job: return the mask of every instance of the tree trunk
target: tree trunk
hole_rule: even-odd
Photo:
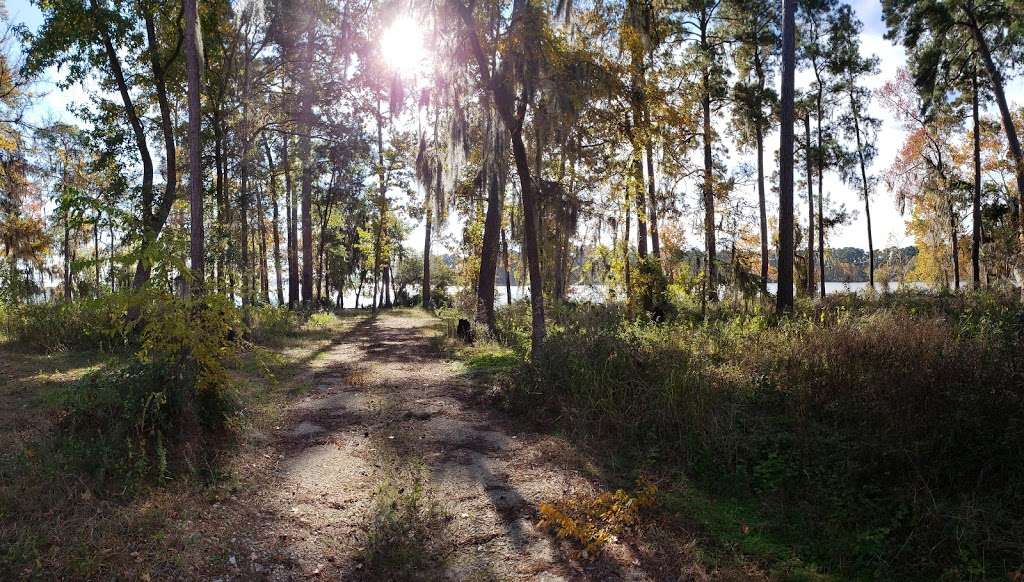
[[[115,239],[113,221],[111,219],[108,225],[109,230],[110,242],[109,263],[108,270],[109,268],[108,276],[110,288],[110,292],[112,293],[116,292],[115,265]]]
[[[326,270],[326,234],[334,202],[333,194],[336,186],[337,172],[333,172],[328,192],[327,199],[322,209],[322,215],[319,230],[318,242],[316,254],[317,260],[316,293],[315,292],[317,306],[322,302],[323,281]]]
[[[432,307],[431,294],[431,247],[433,208],[432,202],[428,200],[426,204],[426,219],[424,243],[422,286],[422,304],[425,309],[429,309]],[[425,195],[429,196],[429,192]]]
[[[186,65],[188,112],[188,137],[190,184],[190,215],[191,223],[190,256],[192,276],[191,293],[202,294],[205,280],[205,235],[203,219],[203,183],[201,137],[201,124],[202,120],[200,94],[201,90],[202,47],[198,19],[198,0],[184,0]]]
[[[101,278],[100,269],[99,230],[101,215],[100,211],[97,211],[96,219],[93,225],[94,251],[94,282],[95,286],[94,295],[99,297],[100,291]],[[12,269],[11,276],[13,277],[15,273]]]
[[[224,186],[225,179],[224,162],[224,140],[220,104],[216,104],[213,114],[214,148],[216,208],[217,212],[215,233],[218,241],[215,264],[216,276],[216,288],[218,293],[224,293],[225,249],[221,248],[221,243],[227,229],[227,205]]]
[[[981,287],[980,258],[982,242],[981,185],[981,155],[979,117],[979,103],[977,73],[975,69],[972,78],[972,100],[974,185],[972,201],[972,248],[971,252],[972,266],[972,278],[973,284],[976,289]]]
[[[632,151],[630,166],[632,176],[628,183],[636,204],[637,222],[637,247],[638,255],[641,259],[647,256],[647,243],[646,199],[643,169],[643,151],[640,141],[639,133],[642,131],[641,110],[638,97],[634,97],[633,112],[633,125],[631,133]]]
[[[300,302],[298,246],[298,213],[297,202],[293,186],[291,168],[292,170],[291,159],[289,153],[290,136],[284,135],[282,141],[282,160],[285,185],[287,220],[288,290],[288,306],[293,310]]]
[[[263,140],[264,148],[268,166],[270,191],[272,207],[272,237],[277,305],[280,306],[284,305],[282,265],[280,242],[279,206],[275,167],[269,142],[264,134]]]
[[[374,299],[373,308],[375,312],[378,307],[377,294],[381,271],[381,262],[383,258],[384,231],[387,218],[387,177],[384,163],[383,140],[383,125],[380,99],[378,97],[376,114],[378,179],[379,198],[378,203],[378,221],[374,249]]]
[[[367,274],[366,270],[361,270],[359,276],[359,283],[355,299],[354,305],[355,309],[359,309],[360,302],[361,296],[365,281],[366,274]]]
[[[822,131],[821,126],[823,114],[822,103],[822,85],[819,79],[818,87],[816,128],[817,148],[816,153],[818,184],[818,254],[820,281],[820,297],[824,299],[826,293],[825,286],[826,278],[825,267],[824,220],[823,174],[824,164],[824,147],[822,143]]]
[[[783,0],[781,97],[780,110],[780,140],[779,157],[780,158],[778,280],[776,309],[779,314],[792,310],[793,306],[794,211],[793,196],[794,158],[793,153],[794,121],[795,25],[796,0]]]
[[[150,246],[154,243],[165,223],[176,198],[177,178],[176,151],[172,113],[166,86],[165,65],[161,62],[153,15],[147,11],[144,15],[149,53],[154,83],[160,114],[161,129],[164,137],[165,159],[165,193],[149,218],[148,229]],[[138,264],[133,287],[138,288],[148,280],[152,265],[150,260],[142,259]],[[179,45],[166,65],[171,64],[177,56]],[[145,249],[147,237],[143,236],[143,248]],[[145,251],[140,252],[145,257]]]
[[[241,252],[241,281],[242,285],[241,294],[241,303],[244,308],[250,305],[252,300],[252,277],[249,240],[249,218],[248,213],[249,199],[248,166],[245,151],[245,140],[243,136],[243,151],[241,155],[239,213]]]
[[[531,176],[526,148],[522,138],[523,121],[527,104],[525,99],[515,100],[504,78],[493,80],[490,71],[490,64],[483,51],[476,29],[475,22],[470,9],[459,1],[455,1],[454,5],[465,26],[471,49],[480,71],[484,86],[489,87],[493,97],[495,106],[510,136],[513,156],[520,182],[524,215],[523,220],[524,248],[529,269],[532,321],[532,359],[538,359],[546,336],[543,289],[538,240],[539,217],[538,208],[538,184]],[[513,5],[512,21],[516,23],[523,3],[517,2]]]
[[[627,299],[631,298],[631,269],[629,253],[630,248],[631,214],[631,206],[628,197],[624,206],[624,216],[623,257],[623,261],[625,292]]]
[[[520,128],[514,131],[510,130],[513,154],[521,184],[522,199],[524,210],[523,226],[525,251],[529,270],[532,318],[532,356],[535,360],[539,355],[546,335],[542,278],[539,253],[538,234],[537,186],[532,180],[528,163],[526,150]],[[507,102],[503,107],[510,108],[511,104]],[[514,127],[507,122],[505,127]]]
[[[512,305],[512,298],[511,279],[512,275],[509,266],[509,249],[505,231],[502,227],[501,235],[503,250],[504,267],[506,278],[505,282],[507,303],[508,305]]]
[[[261,189],[256,189],[256,202],[258,226],[257,232],[259,237],[258,241],[259,259],[258,269],[260,280],[261,297],[269,303],[270,302],[269,279],[267,269],[268,259],[267,255],[265,209],[262,200]]]
[[[64,301],[69,303],[73,300],[72,287],[73,269],[72,264],[70,235],[71,231],[70,222],[70,218],[65,208],[63,219],[64,224],[63,249],[63,281],[64,285],[63,294]]]
[[[806,157],[809,213],[808,240],[807,247],[808,251],[807,262],[807,291],[810,297],[814,297],[815,293],[815,282],[816,284],[814,259],[815,215],[814,206],[813,183],[814,176],[812,167],[813,155],[810,127],[810,113],[806,112],[805,119]]]
[[[647,176],[648,197],[647,204],[647,209],[650,227],[650,231],[652,248],[652,253],[655,257],[660,259],[661,255],[660,248],[660,239],[658,223],[658,209],[656,193],[656,186],[654,170],[653,147],[649,138],[645,145]]]
[[[949,214],[949,221],[951,241],[953,280],[953,287],[954,291],[958,291],[960,286],[959,251],[958,230],[957,225],[958,221],[953,203],[951,200],[948,206]]]
[[[703,73],[702,97],[701,101],[703,112],[703,155],[704,169],[703,184],[704,220],[706,259],[707,300],[718,301],[718,285],[716,248],[714,186],[713,169],[710,82],[710,73],[706,64]],[[700,26],[700,40],[702,53],[710,58],[710,47],[708,39],[708,18],[705,12],[702,16]]]
[[[487,204],[480,261],[480,268],[477,289],[477,309],[476,320],[485,324],[491,332],[496,331],[495,312],[494,306],[495,300],[495,283],[501,226],[501,218],[503,210],[503,198],[496,172],[490,170],[487,181]]]
[[[314,169],[311,154],[311,136],[313,121],[313,114],[312,110],[314,90],[312,86],[311,73],[314,55],[314,31],[311,29],[306,31],[305,69],[303,73],[302,122],[303,129],[300,135],[299,152],[302,166],[301,189],[302,263],[302,280],[301,295],[304,306],[308,308],[313,298],[313,250],[311,213],[312,182]]]
[[[764,174],[764,155],[763,134],[760,122],[757,122],[755,130],[755,134],[757,154],[757,169],[760,233],[761,259],[760,266],[761,292],[763,296],[767,296],[768,268],[768,231]]]
[[[241,113],[239,135],[240,158],[239,163],[239,177],[240,181],[239,200],[240,210],[239,215],[241,231],[241,258],[242,278],[241,301],[243,308],[249,306],[254,298],[254,281],[253,266],[250,251],[249,215],[250,195],[250,156],[251,138],[249,130],[249,100],[251,89],[250,65],[252,61],[248,49],[243,57],[241,88]]]
[[[967,12],[970,19],[970,30],[989,77],[1000,114],[1010,153],[1014,162],[1019,204],[1020,208],[1024,209],[1024,156],[1004,91],[1004,84],[1001,73],[995,63],[986,40],[975,18],[972,7],[968,5]],[[1024,220],[1018,220],[1019,238],[1024,245]]]
[[[715,220],[715,205],[713,185],[713,158],[712,158],[710,97],[706,94],[702,97],[704,144],[703,150],[704,162],[703,197],[704,207],[704,221],[706,256],[705,264],[707,285],[707,299],[716,302],[718,298],[717,279],[717,270]],[[706,77],[704,82],[709,82]]]
[[[153,164],[148,147],[144,128],[130,96],[128,86],[123,73],[117,51],[113,45],[107,25],[95,0],[90,0],[91,11],[102,40],[105,55],[124,107],[125,113],[131,127],[142,165],[142,185],[141,189],[142,209],[142,240],[140,254],[140,259],[132,285],[137,290],[148,280],[150,271],[146,252],[155,240],[158,234],[153,232],[153,222],[151,218],[153,197]],[[135,319],[138,313],[133,313],[131,318]]]
[[[860,130],[859,123],[859,113],[852,92],[851,94],[851,109],[853,116],[857,150],[862,181],[862,194],[864,198],[868,240],[869,268],[869,283],[872,289],[874,289],[875,283],[875,263],[872,228],[871,223],[870,198],[870,190],[866,170],[866,163]]]

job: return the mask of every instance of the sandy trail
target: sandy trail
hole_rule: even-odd
[[[236,575],[229,578],[361,580],[380,576],[364,569],[362,553],[366,550],[367,520],[374,508],[374,491],[396,466],[415,466],[425,477],[427,494],[440,504],[446,515],[443,548],[435,570],[406,573],[403,578],[435,580],[648,580],[661,578],[642,573],[628,547],[612,547],[598,563],[578,563],[571,547],[536,529],[538,503],[595,487],[577,468],[580,462],[565,443],[551,437],[516,431],[505,417],[480,398],[481,390],[461,376],[460,365],[445,358],[436,346],[435,320],[415,311],[400,311],[362,320],[336,340],[326,352],[311,363],[300,379],[313,388],[286,411],[287,422],[267,444],[275,483],[242,501],[259,517],[259,524],[238,541],[239,556],[230,556]]]

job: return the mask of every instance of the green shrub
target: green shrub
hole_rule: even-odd
[[[431,306],[434,308],[450,307],[454,306],[455,302],[454,298],[449,294],[446,286],[439,283],[432,288],[431,293]]]
[[[3,335],[20,347],[50,351],[96,349],[104,351],[116,351],[126,348],[130,334],[130,326],[125,322],[130,300],[128,294],[113,294],[97,298],[82,299],[70,302],[13,305],[6,308],[4,316],[0,320]]]
[[[652,255],[639,260],[631,278],[628,306],[633,314],[645,313],[656,321],[661,321],[671,317],[674,313],[674,307],[670,301],[669,286],[668,280],[661,267],[660,260]]]
[[[775,323],[772,317],[719,313],[705,323],[682,318],[672,325],[655,325],[587,314],[553,329],[538,362],[511,393],[512,404],[534,416],[541,410],[590,443],[616,449],[630,463],[682,469],[719,491],[756,498],[781,533],[791,537],[811,558],[834,569],[872,577],[925,579],[1001,575],[1019,566],[1024,531],[1024,353],[1020,340],[1020,308],[1015,302],[983,295],[939,297],[895,293],[875,302],[852,295],[831,299],[818,306],[802,305],[797,316]]]
[[[157,481],[207,468],[216,449],[216,439],[228,429],[235,409],[232,387],[225,367],[234,354],[233,330],[239,325],[237,310],[225,299],[217,296],[195,300],[181,300],[168,296],[152,296],[142,316],[141,349],[126,363],[111,363],[69,387],[63,397],[63,413],[55,434],[58,458],[66,467],[87,472],[102,486],[128,491],[140,481]]]
[[[251,309],[250,316],[249,336],[252,341],[260,344],[272,342],[278,339],[297,335],[302,323],[300,314],[285,307],[265,306],[259,306]]]

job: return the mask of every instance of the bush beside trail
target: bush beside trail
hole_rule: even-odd
[[[665,324],[624,317],[621,309],[592,306],[560,312],[562,319],[544,343],[541,359],[521,374],[508,395],[511,406],[521,411],[545,411],[550,420],[588,444],[613,449],[631,466],[681,470],[712,489],[755,501],[776,532],[807,556],[832,571],[873,577],[926,579],[1004,576],[1020,567],[1024,545],[1024,349],[1021,342],[1022,308],[1012,299],[984,294],[932,296],[918,292],[871,298],[850,295],[803,307],[797,315],[783,320],[716,307],[703,319],[683,308],[675,321]]]

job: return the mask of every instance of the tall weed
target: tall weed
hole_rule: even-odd
[[[615,310],[590,309],[552,329],[540,358],[511,390],[511,403],[520,410],[541,411],[590,444],[614,448],[630,464],[682,469],[714,488],[756,498],[781,532],[797,540],[811,557],[838,570],[871,576],[923,578],[1002,574],[1020,566],[1024,532],[1024,396],[1024,353],[1020,340],[1020,307],[1011,301],[985,295],[933,296],[905,293],[870,299],[846,295],[817,304],[802,304],[796,316],[784,319],[712,308],[704,321],[691,316],[684,307],[673,324],[663,325],[620,318]]]

